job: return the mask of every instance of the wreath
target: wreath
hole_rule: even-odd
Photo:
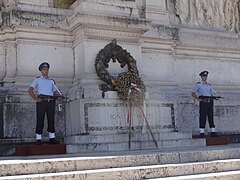
[[[121,46],[117,45],[116,40],[113,40],[113,42],[105,46],[104,49],[101,49],[96,58],[95,63],[95,68],[98,75],[101,79],[109,85],[112,90],[116,90],[118,92],[118,96],[122,99],[124,100],[128,99],[137,101],[142,100],[145,92],[145,87],[143,82],[139,76],[138,70],[137,68],[136,61],[130,54],[130,53],[123,49]],[[120,63],[120,67],[123,68],[127,65],[128,67],[128,71],[126,72],[121,73],[116,77],[111,76],[107,70],[109,66],[108,64],[111,59],[114,63],[118,61]]]

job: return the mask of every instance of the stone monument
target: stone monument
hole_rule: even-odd
[[[223,134],[239,134],[239,80],[239,24],[239,0],[120,0],[76,0],[70,7],[57,8],[52,0],[2,0],[0,4],[1,8],[0,21],[1,26],[0,39],[0,76],[1,80],[0,103],[0,143],[34,142],[35,116],[34,103],[27,93],[27,89],[34,78],[39,75],[37,69],[38,65],[43,61],[48,61],[51,65],[50,75],[54,78],[59,88],[68,98],[61,112],[56,111],[56,124],[57,136],[67,143],[67,152],[128,150],[128,123],[126,119],[128,112],[127,103],[119,98],[116,91],[109,90],[104,93],[99,88],[99,84],[103,84],[103,80],[99,77],[95,68],[95,60],[102,49],[116,39],[117,44],[127,51],[136,62],[139,75],[143,81],[146,89],[146,106],[144,110],[159,147],[174,147],[198,145],[204,145],[206,141],[193,139],[192,136],[198,132],[198,105],[190,95],[193,87],[199,80],[198,73],[203,70],[209,70],[209,80],[224,99],[216,102],[214,111],[217,132]],[[133,108],[132,149],[156,148],[149,132],[143,132],[143,117],[137,108]],[[128,70],[127,65],[122,68],[111,60],[107,71],[113,78]],[[13,152],[9,147],[9,153]]]

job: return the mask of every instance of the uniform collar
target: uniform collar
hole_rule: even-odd
[[[202,81],[202,84],[208,84],[207,81]]]
[[[41,74],[40,78],[41,76],[41,79],[50,79],[50,77],[46,78],[44,78]]]

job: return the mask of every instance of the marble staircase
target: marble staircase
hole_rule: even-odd
[[[61,155],[23,157],[19,156],[11,157],[0,157],[0,179],[42,179],[46,180],[59,179],[104,180],[153,179],[199,179],[203,180],[212,179],[236,180],[240,178],[240,144],[230,144],[228,145],[220,146],[173,148],[157,150],[128,151],[97,153],[88,153]]]

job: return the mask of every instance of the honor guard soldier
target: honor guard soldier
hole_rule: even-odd
[[[199,101],[199,111],[200,117],[199,117],[200,137],[203,138],[205,137],[204,132],[205,127],[206,123],[206,117],[208,117],[209,126],[211,131],[211,136],[216,136],[214,121],[213,116],[213,107],[214,103],[213,102],[213,98],[209,98],[212,96],[216,96],[216,92],[213,89],[211,85],[207,81],[208,76],[209,72],[207,71],[203,71],[198,75],[201,77],[202,81],[197,83],[193,90],[192,95],[193,97]],[[201,98],[201,97],[205,97],[206,98]]]
[[[59,144],[59,143],[55,138],[54,116],[55,114],[55,100],[54,95],[56,92],[56,87],[54,83],[56,83],[48,76],[50,65],[46,62],[42,62],[38,68],[38,69],[41,73],[41,76],[37,77],[32,83],[28,90],[29,95],[36,101],[36,112],[37,116],[36,131],[36,140],[37,144],[41,144],[42,142],[42,133],[43,131],[45,114],[47,115],[48,127],[47,131],[49,132],[49,143],[52,144]],[[36,90],[37,94],[34,93],[34,90]]]

